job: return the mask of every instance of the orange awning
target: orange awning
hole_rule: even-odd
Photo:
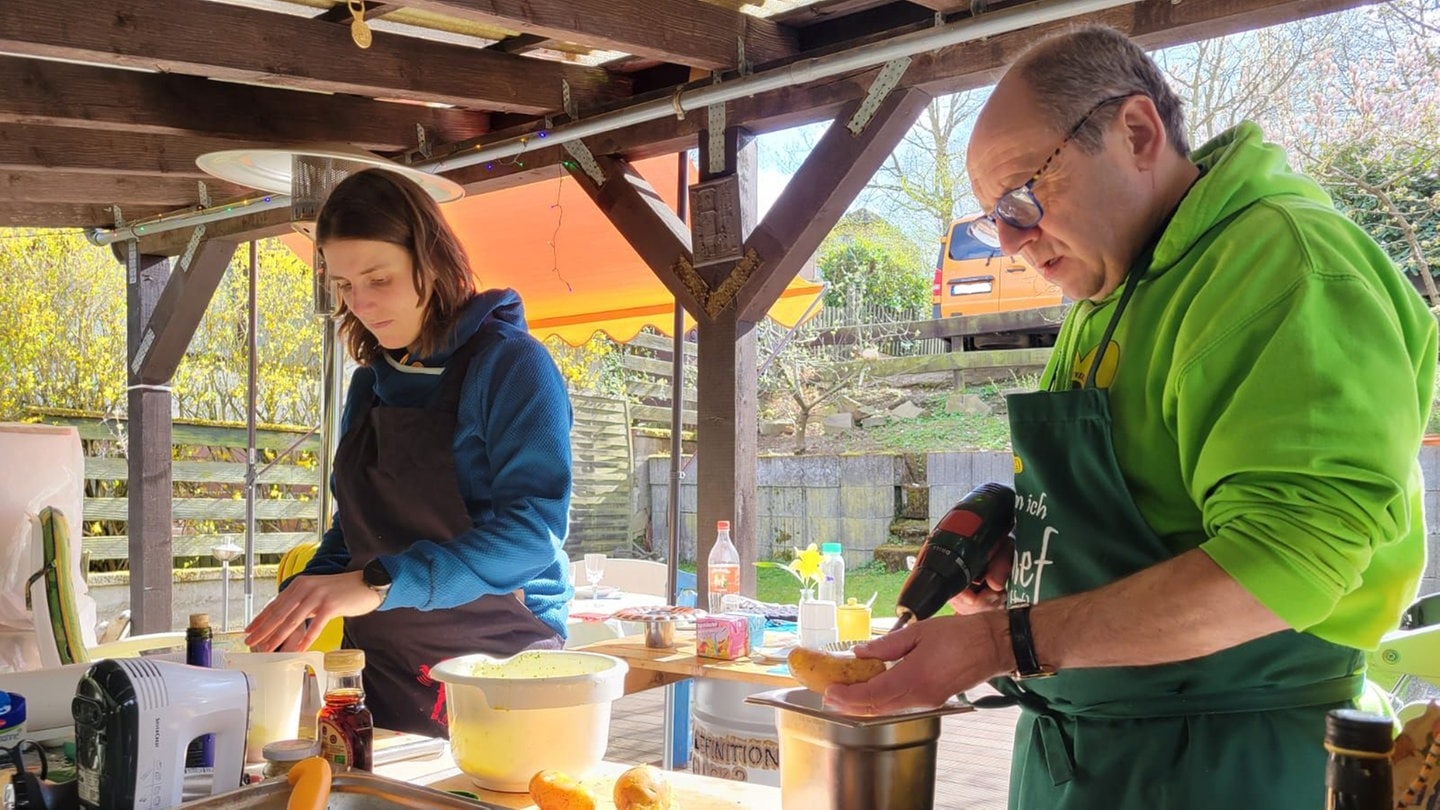
[[[669,336],[673,330],[673,296],[575,182],[567,177],[467,197],[441,208],[464,244],[481,288],[512,287],[521,295],[532,334],[542,339],[553,335],[576,347],[584,343],[598,330],[623,343],[648,325]],[[792,280],[768,315],[788,327],[801,319],[820,293],[823,285],[798,278]],[[673,211],[676,200],[676,157],[671,155],[636,162],[634,166]],[[281,237],[303,259],[310,262],[310,243],[302,236]],[[695,325],[687,313],[686,330]]]

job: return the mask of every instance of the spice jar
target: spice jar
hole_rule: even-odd
[[[266,779],[285,778],[292,767],[300,761],[310,757],[319,755],[320,748],[317,740],[290,739],[271,742],[263,746],[262,753],[265,763],[262,776]]]

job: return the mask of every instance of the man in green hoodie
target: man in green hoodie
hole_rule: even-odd
[[[857,649],[857,655],[900,662],[866,684],[830,688],[826,701],[849,711],[880,713],[938,702],[988,679],[1022,708],[1009,791],[1011,808],[1321,807],[1324,715],[1361,694],[1364,657],[1413,599],[1426,554],[1418,448],[1431,405],[1437,353],[1436,321],[1375,241],[1337,212],[1320,186],[1287,168],[1284,153],[1247,122],[1190,153],[1178,99],[1145,53],[1113,29],[1087,26],[1039,43],[1012,65],[980,115],[967,154],[973,189],[988,213],[971,231],[1009,254],[1020,254],[1074,301],[1038,391],[1009,401],[1018,500],[1013,555],[999,555],[986,575],[991,594],[959,598],[956,615],[926,620]]]

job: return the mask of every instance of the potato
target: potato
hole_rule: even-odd
[[[788,664],[792,675],[800,684],[813,691],[823,694],[828,686],[835,684],[853,684],[865,682],[886,670],[884,662],[877,659],[861,659],[848,652],[839,653],[796,647],[789,653]]]
[[[529,785],[529,795],[540,810],[594,810],[596,803],[595,797],[589,789],[567,774],[556,770],[545,769],[538,772],[531,779]]]
[[[673,796],[671,786],[661,770],[649,765],[641,765],[632,768],[623,773],[614,783],[613,798],[617,810],[669,810],[672,805]]]

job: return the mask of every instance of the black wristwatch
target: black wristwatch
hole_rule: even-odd
[[[1035,651],[1029,616],[1031,605],[1023,604],[1007,610],[1011,643],[1016,665],[1011,677],[1016,680],[1047,677],[1055,674],[1055,670],[1041,665]]]
[[[362,579],[365,585],[380,595],[382,605],[392,584],[392,577],[379,559],[375,558],[368,562],[362,570]]]

